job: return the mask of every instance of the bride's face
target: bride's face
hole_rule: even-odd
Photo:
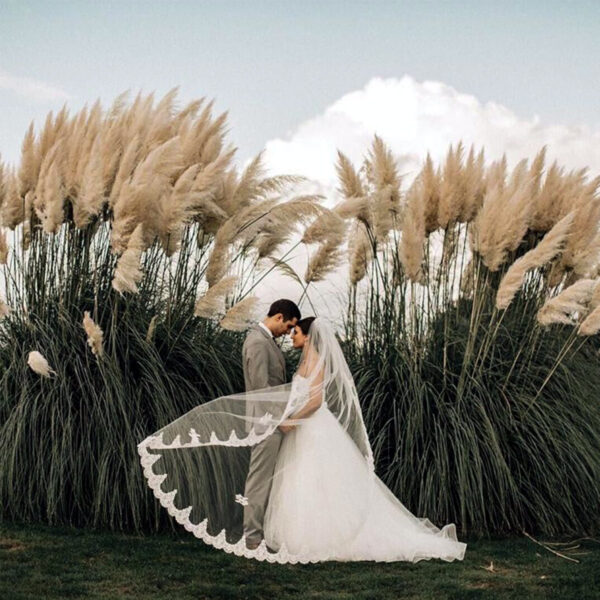
[[[294,326],[290,333],[293,343],[293,347],[298,349],[303,348],[309,336],[304,334],[299,326]]]

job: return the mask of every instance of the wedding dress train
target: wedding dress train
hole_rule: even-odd
[[[446,561],[463,560],[467,544],[458,541],[454,524],[449,524],[440,529],[425,518],[417,518],[403,505],[371,470],[358,448],[323,401],[316,412],[301,422],[295,429],[285,434],[278,456],[264,524],[266,545],[276,550],[283,546],[293,554],[305,554],[320,560],[356,561],[360,560],[416,562],[423,559],[438,558]],[[302,396],[308,395],[308,380],[297,374],[292,383],[292,395],[297,396],[299,405],[303,403]]]

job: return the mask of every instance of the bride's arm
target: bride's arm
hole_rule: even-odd
[[[314,376],[311,375],[311,382],[309,392],[309,399],[300,409],[289,417],[291,420],[306,418],[318,410],[322,403],[323,397],[323,368]]]

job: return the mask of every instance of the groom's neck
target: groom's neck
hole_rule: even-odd
[[[269,317],[265,317],[262,322],[269,330],[274,337],[274,332],[272,327],[270,318]]]

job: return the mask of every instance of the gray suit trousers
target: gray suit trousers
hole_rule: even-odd
[[[244,495],[248,500],[248,504],[244,508],[244,532],[247,541],[254,543],[262,540],[264,536],[263,528],[264,516],[272,484],[274,470],[278,454],[284,434],[277,428],[274,433],[252,448],[250,460],[249,471],[246,482]]]
[[[274,470],[278,454],[284,434],[277,428],[270,436],[252,448],[251,452],[248,475],[246,481],[244,495],[248,500],[248,504],[244,507],[243,524],[246,540],[254,544],[263,540],[263,522],[271,489]],[[249,331],[243,346],[244,377],[247,391],[253,391],[283,384],[286,380],[286,367],[284,355],[269,333],[256,324]],[[252,407],[250,403],[248,416],[254,416]]]

